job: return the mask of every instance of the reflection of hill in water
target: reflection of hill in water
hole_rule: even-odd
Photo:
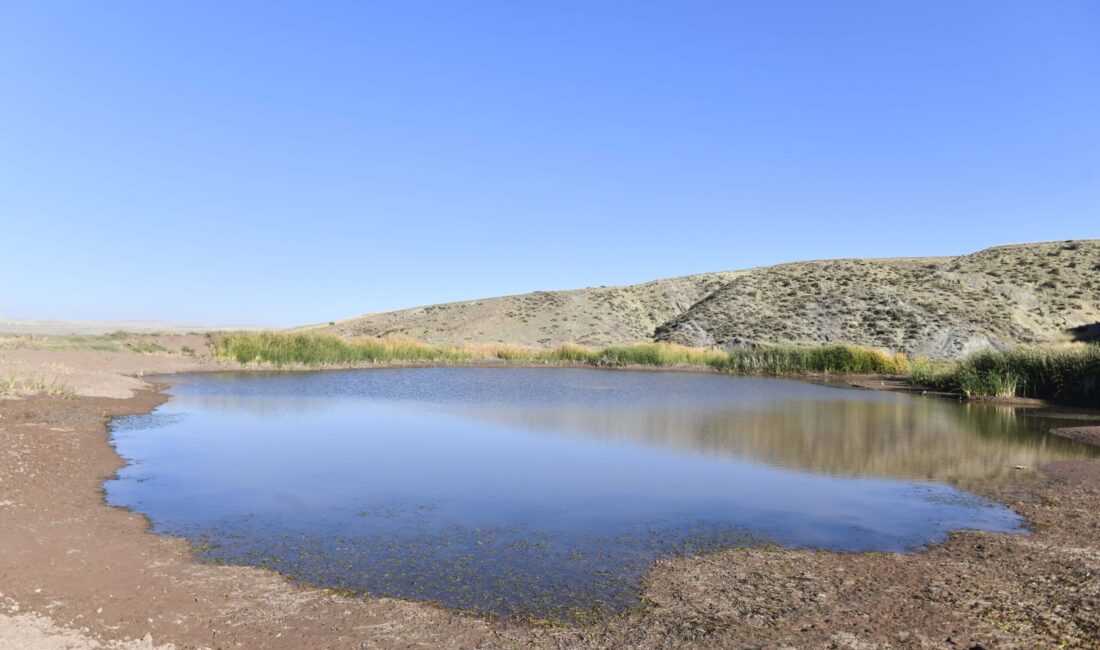
[[[1013,474],[1017,465],[1033,467],[1052,461],[1100,455],[1100,450],[1045,433],[1052,427],[1066,424],[1006,407],[980,404],[962,404],[934,398],[883,399],[881,394],[867,393],[867,399],[853,399],[849,392],[844,399],[809,398],[731,403],[676,401],[666,405],[629,404],[615,406],[523,403],[437,403],[402,400],[368,400],[326,397],[210,395],[178,395],[169,408],[185,411],[197,409],[275,418],[283,416],[319,415],[351,405],[356,417],[373,418],[395,409],[461,416],[505,426],[700,453],[710,456],[753,459],[783,468],[829,474],[860,475],[961,482]]]
[[[330,411],[341,402],[338,398],[282,396],[277,397],[259,396],[192,394],[174,395],[169,408],[185,411],[189,410],[204,411],[226,414],[246,414],[251,417],[272,418],[283,416],[319,415]]]
[[[459,407],[462,414],[497,423],[608,440],[644,444],[720,456],[755,459],[780,467],[831,474],[880,476],[935,480],[980,479],[1013,473],[1016,465],[1036,466],[1053,461],[1100,455],[1094,448],[1046,434],[1051,425],[1039,418],[1020,415],[1015,410],[987,405],[962,405],[933,398],[898,401],[816,400],[777,402],[769,408],[699,409],[647,407],[628,410],[491,406]]]

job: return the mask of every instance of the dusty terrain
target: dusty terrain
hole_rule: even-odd
[[[166,321],[139,321],[131,320],[109,321],[68,321],[41,319],[11,318],[0,317],[0,333],[11,334],[64,335],[98,335],[122,332],[144,334],[169,333],[197,333],[246,329],[257,329],[257,326],[229,325],[219,325],[215,326],[198,324],[179,323]]]
[[[56,349],[42,343],[0,346],[0,377],[8,373],[59,373],[71,390],[53,395],[16,389],[0,401],[0,648],[152,648],[680,647],[991,648],[1100,647],[1100,461],[1074,461],[1018,470],[983,490],[1017,509],[1033,523],[1033,535],[964,533],[920,554],[842,554],[769,548],[737,549],[700,557],[675,558],[658,563],[646,582],[643,606],[621,615],[584,623],[553,625],[503,623],[444,611],[427,604],[388,599],[354,598],[294,585],[266,570],[196,563],[186,542],[154,535],[141,515],[104,505],[101,485],[123,463],[108,442],[105,424],[109,415],[147,411],[164,399],[134,375],[218,367],[196,351],[201,338],[159,341],[157,350],[121,341],[119,350]]]
[[[757,343],[788,344],[854,343],[937,358],[960,358],[976,350],[1014,345],[1056,343],[1080,335],[1096,335],[1095,323],[1100,323],[1100,239],[997,247],[961,257],[813,261],[655,281],[639,285],[542,292],[430,306],[362,316],[319,327],[347,335],[403,334],[434,344],[502,342],[547,347],[570,341],[594,346],[661,340],[696,346],[732,346]]]
[[[362,316],[318,327],[348,336],[402,334],[431,344],[448,345],[467,343],[504,343],[538,347],[550,347],[566,342],[597,346],[650,340],[656,328],[686,310],[736,276],[736,271],[673,278],[624,287],[599,287],[568,291],[542,291],[526,294],[427,306]]]

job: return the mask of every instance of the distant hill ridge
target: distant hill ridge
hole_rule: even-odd
[[[1100,321],[1100,239],[999,246],[959,257],[885,259],[846,259],[788,263],[748,270],[711,273],[659,280],[636,285],[533,293],[435,305],[362,316],[315,328],[351,336],[403,334],[432,344],[503,343],[547,347],[569,342],[595,346],[650,341],[668,341],[687,345],[728,347],[765,344],[853,343],[937,358],[960,358],[976,350],[1068,341],[1086,332],[1093,336]]]

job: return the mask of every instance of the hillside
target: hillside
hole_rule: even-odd
[[[351,336],[401,334],[435,344],[500,342],[547,347],[570,341],[593,346],[656,340],[699,346],[729,346],[764,344],[812,344],[848,342],[940,358],[959,358],[975,350],[1071,340],[1070,330],[1100,323],[1100,239],[1002,246],[959,257],[814,261],[653,281],[639,285],[542,292],[414,308],[358,317],[320,328]]]
[[[656,328],[681,314],[735,277],[736,272],[721,272],[661,280],[623,287],[603,287],[564,291],[541,291],[525,294],[427,306],[363,316],[339,322],[329,329],[348,336],[401,334],[429,343],[445,345],[467,343],[504,343],[542,347],[554,346],[563,342],[571,342],[595,346],[651,340]]]

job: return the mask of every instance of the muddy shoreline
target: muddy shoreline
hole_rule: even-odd
[[[1069,427],[1052,429],[1051,433],[1058,436],[1072,440],[1095,446],[1100,447],[1100,426],[1080,426],[1078,427]]]
[[[443,611],[431,605],[391,599],[349,598],[324,590],[298,587],[268,570],[197,563],[187,542],[155,535],[144,516],[105,505],[101,484],[125,463],[110,445],[106,425],[109,417],[151,411],[167,397],[146,388],[128,399],[36,396],[0,402],[0,548],[0,647],[15,638],[16,647],[155,647],[171,643],[175,648],[636,647],[987,647],[1100,647],[1100,466],[1100,460],[1073,461],[1021,472],[1014,480],[985,492],[1026,516],[1035,531],[1030,535],[957,532],[945,543],[915,554],[849,554],[773,548],[736,549],[699,557],[672,558],[658,563],[644,584],[643,607],[608,618],[570,625],[500,624],[482,618]],[[191,367],[150,369],[155,374],[211,369]]]

